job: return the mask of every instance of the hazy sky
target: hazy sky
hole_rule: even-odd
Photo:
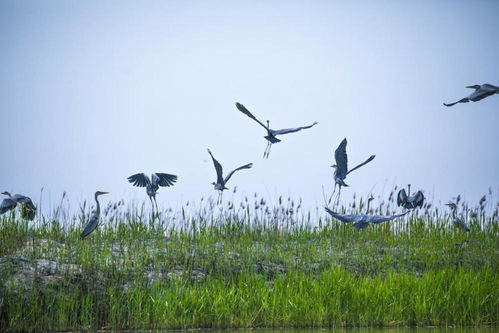
[[[109,199],[121,198],[147,200],[144,190],[131,187],[125,177],[137,172],[165,172],[179,175],[177,186],[159,191],[158,202],[164,207],[214,194],[211,183],[216,176],[206,148],[210,148],[226,170],[254,161],[254,168],[234,175],[228,187],[237,185],[240,194],[260,193],[272,204],[280,194],[301,197],[309,208],[322,203],[322,185],[331,192],[333,152],[341,140],[346,136],[351,166],[376,153],[374,162],[350,175],[342,199],[349,200],[354,192],[365,196],[369,191],[386,196],[392,185],[410,183],[443,201],[460,193],[474,202],[491,187],[497,193],[499,186],[499,94],[477,102],[445,108],[441,102],[456,101],[472,92],[464,86],[485,83],[499,84],[499,1],[107,1],[0,1],[0,136],[1,142],[0,189],[38,197],[42,186],[54,202],[65,190],[75,203],[91,197],[96,189],[113,192]],[[320,122],[315,128],[282,137],[283,141],[273,146],[269,160],[261,159],[266,143],[263,129],[234,108],[237,100],[263,120],[269,119],[273,128],[286,128]]]

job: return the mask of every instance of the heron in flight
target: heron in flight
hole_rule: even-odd
[[[96,191],[95,194],[96,208],[93,212],[92,210],[91,216],[83,231],[80,235],[80,239],[84,239],[96,229],[99,223],[100,217],[100,205],[98,200],[98,196],[103,195],[108,193],[110,192],[106,192]]]
[[[224,190],[228,189],[225,185],[236,171],[244,169],[249,169],[254,165],[251,163],[247,164],[237,168],[228,173],[226,177],[224,179],[223,174],[223,169],[221,165],[213,156],[210,150],[211,149],[208,149],[208,153],[209,153],[213,161],[214,166],[217,174],[217,180],[216,182],[212,182],[212,185],[214,185],[214,189],[219,191],[219,195],[217,200],[217,204],[221,203],[222,201],[222,195]]]
[[[349,186],[344,181],[347,175],[353,171],[359,168],[372,161],[375,157],[375,155],[371,155],[367,160],[361,163],[353,168],[349,170],[348,167],[348,159],[346,151],[347,141],[345,137],[335,151],[335,162],[337,163],[331,166],[335,169],[334,174],[334,178],[335,184],[333,193],[328,201],[330,202],[336,190],[336,186],[339,185],[338,200],[339,200],[341,189],[342,186],[347,187]]]
[[[163,173],[153,173],[150,178],[143,173],[138,173],[128,177],[128,181],[134,185],[132,186],[142,187],[146,187],[146,191],[149,198],[154,209],[155,205],[157,213],[158,209],[156,199],[156,195],[159,187],[168,187],[173,186],[177,179],[177,176],[175,175]]]
[[[467,103],[470,101],[476,102],[495,94],[499,94],[499,87],[486,83],[487,84],[478,85],[474,85],[468,86],[465,88],[476,89],[473,93],[466,97],[456,102],[452,103],[442,103],[446,106],[449,107],[459,103]]]
[[[340,214],[331,210],[327,207],[325,207],[326,212],[336,219],[344,223],[352,223],[355,228],[360,230],[366,228],[370,223],[377,224],[390,221],[402,216],[406,215],[409,211],[403,212],[405,213],[389,216],[369,215],[369,207],[370,203],[374,198],[371,196],[368,200],[367,209],[365,214],[351,215]]]
[[[26,220],[34,220],[36,213],[36,207],[30,198],[26,196],[20,194],[16,194],[12,196],[10,193],[5,191],[1,193],[7,196],[0,205],[0,215],[8,211],[12,210],[16,208],[17,204],[21,204],[21,217]]]
[[[469,226],[460,218],[457,215],[457,206],[455,203],[449,202],[451,203],[445,204],[450,207],[452,211],[452,220],[453,224],[463,229],[467,232],[471,231],[470,230]]]
[[[411,185],[409,183],[408,185],[408,192],[406,193],[405,189],[402,189],[398,192],[397,197],[397,205],[403,207],[407,209],[414,209],[418,207],[422,207],[424,202],[425,198],[421,190],[415,193],[415,195],[411,196],[410,193],[410,189]]]
[[[266,125],[260,121],[243,105],[239,103],[236,103],[236,106],[239,110],[250,118],[254,120],[263,127],[267,131],[267,135],[263,137],[268,141],[263,157],[268,159],[270,150],[272,144],[280,142],[281,140],[277,138],[278,135],[282,135],[297,132],[306,129],[311,128],[319,122],[315,122],[311,125],[294,128],[275,130],[271,129],[269,124],[269,120],[267,120],[267,125]]]

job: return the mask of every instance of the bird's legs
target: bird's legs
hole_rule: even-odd
[[[336,205],[340,204],[339,203],[340,196],[341,192],[341,187],[343,186],[339,185],[339,189],[338,192]]]
[[[156,217],[157,215],[158,217],[159,213],[157,202],[155,196],[153,196],[154,201],[156,209]]]
[[[335,193],[337,184],[335,181],[334,189],[328,201],[328,204],[330,204],[333,197]]]
[[[270,151],[271,143],[269,140],[268,142],[263,155],[263,158],[268,158],[268,155]]]
[[[152,209],[152,213],[154,216],[154,210],[155,210],[153,201],[152,196],[149,196],[150,201],[151,201]]]

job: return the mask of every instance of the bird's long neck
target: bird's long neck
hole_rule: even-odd
[[[98,196],[96,193],[95,197],[96,205],[96,215],[100,215],[100,205],[98,200]]]
[[[371,200],[368,199],[366,213],[367,215],[369,212],[370,204]]]
[[[455,219],[457,218],[457,207],[452,207],[452,218]]]

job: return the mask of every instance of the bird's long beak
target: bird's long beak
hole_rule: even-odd
[[[101,192],[101,194],[109,194],[109,192]]]

